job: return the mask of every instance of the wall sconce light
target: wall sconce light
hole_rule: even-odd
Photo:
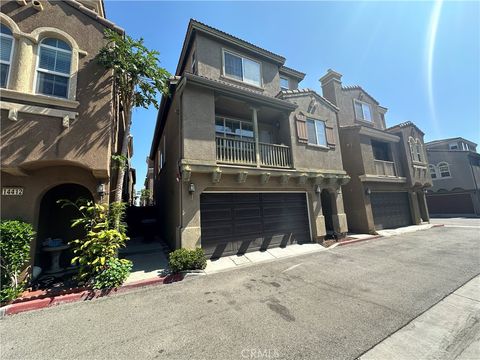
[[[320,185],[315,185],[315,192],[316,194],[320,194],[321,193],[321,189]]]
[[[366,188],[365,193],[367,195],[371,195],[371,189],[370,188]]]
[[[188,188],[188,192],[191,194],[193,194],[196,190],[195,185],[194,183],[190,183]]]
[[[105,184],[101,183],[99,184],[98,184],[97,188],[97,192],[100,197],[103,197],[104,196],[106,191],[105,188]]]

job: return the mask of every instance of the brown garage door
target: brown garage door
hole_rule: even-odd
[[[377,230],[407,226],[412,224],[412,220],[407,192],[373,192],[371,195],[371,203],[375,227]]]
[[[201,214],[202,246],[208,256],[213,258],[228,255],[266,249],[270,247],[286,246],[288,244],[310,242],[310,237],[306,197],[304,193],[203,193],[201,197]]]
[[[437,194],[427,195],[427,201],[428,207],[430,214],[457,214],[461,215],[474,214],[475,212],[471,194],[467,193],[462,193],[458,194]]]

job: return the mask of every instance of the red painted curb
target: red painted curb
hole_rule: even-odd
[[[6,306],[4,314],[7,315],[11,315],[33,310],[37,310],[55,305],[80,301],[84,301],[111,295],[127,292],[132,289],[159,284],[168,284],[180,281],[184,279],[184,275],[180,274],[175,274],[167,276],[141,280],[123,285],[119,288],[108,290],[92,290],[81,288],[74,289],[74,292],[58,295],[48,295],[47,293],[39,295],[41,297],[17,299],[16,302]]]
[[[384,237],[380,235],[375,235],[370,237],[361,239],[355,239],[342,241],[338,243],[338,246],[342,246],[355,243],[371,240],[376,239]]]

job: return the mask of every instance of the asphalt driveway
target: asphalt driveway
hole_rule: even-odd
[[[328,251],[271,262],[188,280],[175,284],[146,288],[130,293],[93,301],[73,304],[7,317],[1,321],[1,359],[152,359],[354,359],[480,273],[480,229],[444,227],[336,248]]]

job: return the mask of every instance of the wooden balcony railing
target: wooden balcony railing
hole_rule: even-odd
[[[216,153],[217,161],[228,163],[247,165],[256,165],[256,157],[255,144],[253,141],[236,139],[225,138],[221,137],[216,137]]]
[[[259,143],[260,151],[260,161],[261,165],[270,167],[291,168],[292,166],[290,147],[285,145],[281,145],[264,143]]]
[[[382,176],[396,176],[394,162],[388,161],[378,160],[374,160],[376,174]]]
[[[255,142],[248,140],[234,139],[232,138],[216,137],[216,158],[218,162],[245,165],[264,166],[269,167],[288,168],[292,168],[291,152],[289,146],[264,143],[259,143],[259,162],[257,165],[257,156]]]

